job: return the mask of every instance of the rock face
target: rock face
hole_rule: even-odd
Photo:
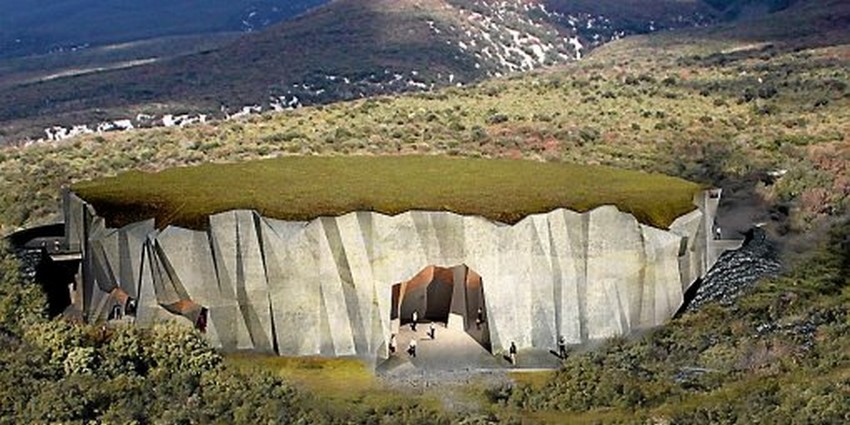
[[[248,349],[295,356],[308,355],[386,357],[390,335],[398,325],[398,305],[393,306],[393,285],[409,281],[431,266],[475,271],[486,311],[484,325],[493,351],[505,350],[514,341],[519,349],[553,347],[560,334],[572,345],[620,335],[662,324],[678,310],[688,287],[706,272],[715,258],[711,229],[718,193],[706,192],[697,196],[695,210],[678,218],[667,231],[647,226],[610,205],[582,213],[561,209],[528,217],[511,226],[476,217],[443,212],[411,211],[393,217],[371,212],[355,212],[337,217],[321,217],[308,222],[289,222],[263,217],[251,210],[236,210],[210,216],[208,232],[173,227],[157,230],[152,219],[116,229],[108,228],[92,207],[72,193],[66,196],[66,233],[69,246],[84,254],[75,300],[90,321],[106,320],[117,306],[143,326],[161,320],[177,320],[203,328],[211,342],[224,350]]]
[[[723,253],[712,268],[705,274],[690,303],[685,307],[684,311],[694,311],[711,302],[717,301],[724,305],[731,305],[745,289],[749,288],[760,279],[778,275],[781,270],[778,247],[767,236],[763,229],[754,226],[746,235],[742,248]]]

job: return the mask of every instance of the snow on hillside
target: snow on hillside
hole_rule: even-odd
[[[335,69],[333,64],[321,63],[322,68],[269,86],[265,98],[243,99],[253,104],[231,112],[224,106],[218,114],[211,111],[195,111],[207,113],[213,119],[233,119],[265,111],[283,111],[303,106],[389,94],[417,91],[426,91],[445,86],[461,86],[482,80],[580,60],[591,50],[603,44],[636,32],[648,32],[679,26],[702,25],[705,18],[697,15],[664,20],[665,25],[654,21],[642,22],[637,29],[634,23],[578,10],[568,13],[551,10],[542,0],[410,0],[396,4],[405,15],[405,29],[427,39],[422,44],[427,52],[420,61],[412,60],[377,62],[356,71]],[[127,126],[103,126],[99,123],[83,123],[64,128],[57,125],[43,130],[49,140],[58,140],[89,131],[114,131],[128,129]],[[136,122],[136,128],[151,125],[175,126],[190,125],[203,120],[182,116],[165,115],[151,123]],[[243,19],[244,31],[250,31],[267,24],[262,17],[269,15],[250,8]],[[329,35],[322,42],[345,42]],[[229,100],[220,98],[221,104],[226,105]]]
[[[308,79],[292,83],[287,87],[272,94],[269,100],[270,109],[282,109],[286,99],[297,98],[299,106],[392,93],[427,90],[447,86],[462,86],[485,78],[498,77],[582,59],[593,48],[636,32],[647,32],[672,28],[647,22],[645,28],[637,30],[624,23],[618,23],[605,16],[581,12],[567,14],[550,10],[542,0],[443,0],[439,9],[425,15],[420,25],[430,33],[434,40],[448,48],[446,52],[461,69],[445,70],[418,68],[389,67],[364,74],[339,75],[332,73],[315,75]],[[700,26],[707,19],[703,16],[680,17],[674,20],[681,26]]]

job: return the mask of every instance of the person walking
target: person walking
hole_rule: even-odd
[[[416,356],[416,351],[417,343],[415,337],[410,340],[410,341],[408,345],[408,352],[409,356],[415,358]]]
[[[431,339],[434,340],[435,338],[435,330],[436,330],[434,322],[431,322],[429,325],[429,334]]]
[[[483,309],[479,306],[476,313],[476,325],[477,329],[481,329],[483,322]]]
[[[397,347],[397,341],[396,334],[392,333],[391,336],[389,343],[389,349],[390,355],[394,355],[396,353]]]
[[[516,366],[517,358],[517,349],[515,344],[512,340],[509,350],[509,355],[512,366]]]
[[[566,341],[564,336],[560,335],[558,342],[559,356],[562,360],[565,360],[567,356],[566,345]]]
[[[418,319],[418,311],[416,310],[414,310],[412,314],[412,320],[410,324],[411,330],[414,332],[416,332],[416,328]]]

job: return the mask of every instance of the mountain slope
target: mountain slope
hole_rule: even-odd
[[[142,112],[152,115],[184,111],[217,112],[222,104],[232,109],[254,104],[275,108],[327,102],[473,82],[490,77],[573,61],[596,46],[639,30],[647,32],[657,27],[636,28],[633,22],[580,11],[571,14],[563,4],[560,12],[551,10],[549,2],[533,0],[486,1],[482,0],[337,0],[304,16],[246,36],[229,46],[177,59],[121,70],[34,83],[9,89],[0,100],[0,122],[6,126],[6,137],[24,133],[37,138],[49,125],[94,124],[103,119],[131,118]],[[705,19],[705,8],[686,1],[683,8],[657,8],[655,20],[670,23],[664,27],[700,25]],[[668,5],[668,0],[637,0],[658,1]],[[614,10],[615,1],[606,3]]]
[[[237,31],[253,31],[299,14],[329,0],[191,0],[187,1],[149,0],[142,2],[128,2],[112,0],[28,0],[23,6],[19,0],[0,0],[0,58],[83,48],[93,45],[109,44],[164,36]]]

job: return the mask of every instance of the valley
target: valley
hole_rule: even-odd
[[[166,114],[201,113],[222,118],[248,107],[276,110],[412,91],[426,91],[441,87],[471,84],[490,78],[575,61],[606,42],[632,34],[709,24],[713,19],[709,8],[688,2],[681,6],[657,8],[658,17],[643,27],[619,14],[610,19],[598,9],[582,6],[563,13],[551,8],[566,8],[568,3],[529,2],[522,0],[491,2],[479,0],[407,0],[399,2],[376,0],[341,0],[326,5],[297,18],[245,36],[216,48],[133,67],[18,85],[4,90],[11,103],[0,102],[1,137],[8,142],[44,139],[44,129],[56,126],[96,128],[100,122],[134,118],[141,113],[159,118]],[[627,10],[641,10],[641,1],[629,5]]]
[[[220,34],[196,36],[177,36],[157,38],[131,42],[113,44],[80,50],[4,59],[0,60],[0,89],[6,89],[18,86],[25,86],[52,79],[66,78],[145,64],[217,48],[238,38],[239,33],[220,33]]]
[[[1,0],[0,7],[4,12],[0,19],[0,59],[86,50],[99,47],[165,37],[256,31],[273,24],[293,17],[322,4],[328,0],[273,0],[199,1],[195,0],[176,2],[153,0],[142,3],[122,2],[107,2],[88,0],[32,0],[24,6],[14,0]]]
[[[1,74],[0,129],[7,145],[0,149],[0,235],[59,219],[62,187],[118,176],[119,186],[100,186],[105,205],[143,188],[144,172],[162,172],[160,176],[193,176],[184,186],[162,179],[164,198],[151,198],[144,208],[170,203],[173,212],[164,218],[198,225],[191,215],[200,204],[206,217],[209,198],[187,202],[184,188],[234,186],[257,173],[203,175],[192,170],[239,169],[245,164],[286,164],[296,156],[316,157],[309,170],[362,183],[357,192],[337,194],[319,179],[311,180],[328,200],[358,203],[376,194],[391,198],[398,178],[388,174],[382,191],[351,174],[342,157],[359,156],[365,162],[428,156],[533,161],[668,175],[723,190],[719,222],[722,238],[748,237],[749,246],[724,258],[709,272],[693,304],[664,325],[627,338],[614,338],[569,352],[557,371],[458,376],[441,384],[409,377],[401,383],[373,375],[366,365],[352,359],[296,358],[214,351],[201,334],[179,326],[101,328],[46,318],[42,290],[19,271],[20,263],[3,249],[0,272],[0,423],[104,421],[270,423],[598,424],[843,423],[850,421],[850,108],[850,6],[843,0],[751,1],[626,1],[618,12],[604,2],[574,1],[527,2],[339,0],[288,22],[236,38],[223,37],[197,52],[193,41],[176,42],[170,58],[148,64],[36,82]],[[142,44],[116,56],[68,56],[62,67],[80,69],[150,57]],[[281,178],[260,192],[247,184],[229,194],[236,201],[276,200]],[[62,140],[48,140],[42,130],[55,126],[88,125],[92,131]],[[36,77],[47,57],[17,59],[12,66]],[[541,174],[511,182],[539,195],[548,193]],[[98,123],[131,119],[133,130],[95,132]],[[588,193],[617,195],[615,188],[594,186]],[[489,197],[514,193],[503,182]],[[338,213],[322,202],[307,209]],[[487,210],[493,203],[477,198],[475,208]],[[470,176],[443,174],[454,184]]]

